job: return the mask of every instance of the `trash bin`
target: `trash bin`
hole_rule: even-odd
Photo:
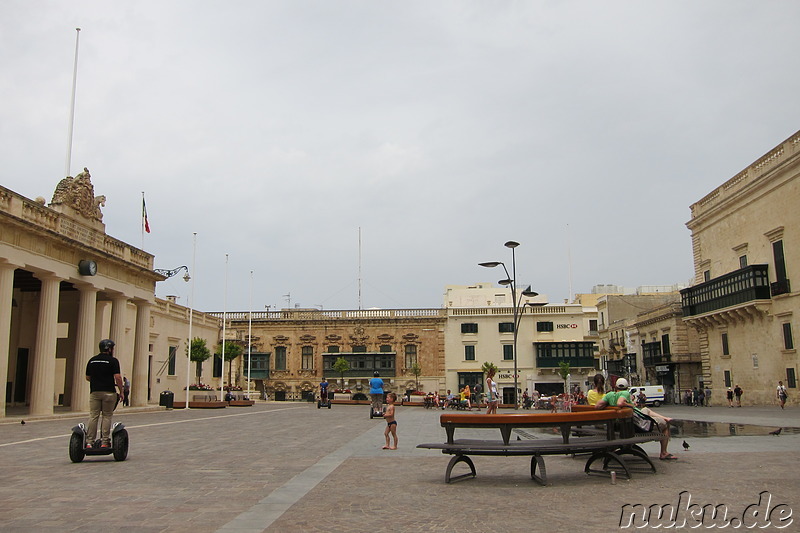
[[[167,408],[172,410],[174,401],[174,393],[168,390],[164,390],[166,391],[161,392],[159,399],[159,405]]]

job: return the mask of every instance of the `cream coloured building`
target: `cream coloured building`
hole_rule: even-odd
[[[488,283],[480,283],[468,286],[446,286],[445,299],[447,322],[445,336],[446,389],[457,391],[466,385],[483,384],[482,364],[490,361],[498,367],[496,381],[504,403],[514,403],[514,310],[510,288],[494,287]],[[546,395],[563,392],[565,383],[558,373],[560,362],[569,362],[571,369],[570,383],[586,390],[587,383],[596,372],[595,352],[597,337],[597,314],[593,307],[586,308],[580,304],[546,305],[546,297],[540,295],[533,298],[521,298],[524,305],[519,308],[516,352],[519,394],[525,389],[536,390]]]
[[[234,312],[225,314],[227,339],[241,344],[251,360],[249,372],[246,365],[238,367],[233,383],[244,383],[248,374],[257,390],[265,392],[270,400],[301,400],[313,397],[323,376],[331,383],[332,390],[339,389],[350,391],[338,396],[369,393],[368,381],[376,370],[384,381],[384,389],[402,395],[418,386],[423,391],[438,390],[443,386],[444,364],[444,327],[446,316],[443,309],[381,309],[347,310],[285,309],[278,311]],[[343,375],[331,367],[342,356],[351,367]],[[414,364],[419,366],[420,376],[413,375]],[[215,317],[222,318],[222,313],[214,313]]]
[[[0,416],[6,416],[8,406],[32,416],[45,416],[53,413],[55,406],[62,405],[73,411],[87,411],[89,386],[84,374],[86,362],[97,352],[100,339],[111,338],[117,343],[115,353],[132,385],[131,402],[136,407],[157,401],[161,391],[169,387],[179,400],[186,374],[187,309],[155,298],[155,284],[165,277],[153,271],[153,255],[106,235],[101,209],[106,198],[94,195],[89,172],[85,169],[81,174],[59,181],[49,205],[43,198],[32,200],[0,186],[0,384],[4,384],[4,394],[0,395]],[[218,320],[197,313],[196,336],[207,338],[212,348],[218,337]],[[169,354],[175,355],[175,375],[163,374],[170,371]]]
[[[781,379],[789,388],[791,398],[797,395],[798,356],[794,341],[800,316],[800,294],[791,282],[800,280],[800,165],[800,132],[797,132],[736,175],[691,206],[691,219],[686,225],[691,230],[696,285],[681,291],[684,320],[698,330],[704,381],[711,383],[713,390],[720,391],[738,384],[744,389],[743,401],[745,405],[774,403],[777,383]],[[724,402],[723,394],[712,395],[713,404],[720,405]]]

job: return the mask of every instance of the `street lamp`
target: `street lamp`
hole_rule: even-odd
[[[172,270],[162,269],[154,269],[154,272],[163,276],[167,279],[176,275],[182,270],[186,271],[183,277],[184,281],[186,282],[190,281],[191,277],[187,266],[180,266]]]
[[[545,304],[529,302],[522,303],[523,296],[527,298],[538,296],[538,293],[532,291],[530,286],[523,290],[518,296],[517,292],[516,279],[515,248],[519,246],[519,242],[509,241],[503,245],[512,250],[512,271],[510,275],[503,262],[496,261],[479,263],[479,266],[490,268],[502,266],[507,278],[497,282],[503,286],[507,286],[511,287],[512,299],[513,323],[514,324],[513,335],[513,340],[514,388],[514,408],[519,410],[518,393],[518,368],[517,345],[519,325],[524,311],[524,306],[540,306]]]

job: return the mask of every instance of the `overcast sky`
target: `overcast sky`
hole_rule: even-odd
[[[50,197],[64,175],[76,29],[81,27],[71,175],[88,166],[96,194],[108,197],[103,217],[109,235],[141,248],[141,196],[145,191],[151,231],[142,248],[155,255],[155,268],[190,266],[196,248],[195,309],[208,311],[260,309],[291,306],[351,309],[362,308],[441,307],[445,285],[501,280],[503,271],[478,267],[481,261],[512,261],[504,241],[517,240],[517,278],[555,302],[561,302],[572,293],[589,292],[594,284],[663,285],[688,282],[693,276],[688,207],[800,129],[800,71],[798,67],[800,1],[379,1],[65,1],[3,0],[0,4],[0,183],[25,197]],[[176,295],[187,305],[192,287],[177,276],[158,284],[157,296]]]

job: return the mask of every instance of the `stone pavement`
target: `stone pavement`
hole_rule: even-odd
[[[114,418],[127,424],[132,442],[128,460],[116,463],[110,456],[88,457],[80,464],[72,464],[67,456],[70,427],[84,419],[58,416],[48,420],[28,420],[24,426],[14,416],[0,420],[0,532],[57,531],[206,532],[305,531],[346,532],[383,531],[608,531],[618,529],[623,504],[677,504],[680,493],[686,490],[698,504],[726,504],[730,516],[739,516],[749,505],[757,503],[762,490],[771,493],[771,507],[780,503],[800,512],[800,482],[796,473],[800,452],[800,434],[766,435],[777,426],[800,426],[800,408],[746,407],[740,409],[663,406],[656,411],[677,418],[764,426],[764,436],[689,438],[691,449],[685,453],[676,438],[669,450],[680,457],[676,462],[657,462],[657,474],[641,474],[612,486],[607,478],[585,476],[582,458],[545,457],[550,485],[544,488],[529,480],[529,457],[476,457],[477,478],[447,485],[442,481],[449,456],[414,448],[419,442],[443,442],[444,434],[437,421],[441,411],[398,407],[400,446],[396,451],[382,451],[384,421],[368,419],[368,406],[339,406],[318,410],[314,404],[274,402],[221,410],[119,411]],[[782,531],[800,531],[799,515]],[[658,444],[645,446],[652,455],[657,455]]]

